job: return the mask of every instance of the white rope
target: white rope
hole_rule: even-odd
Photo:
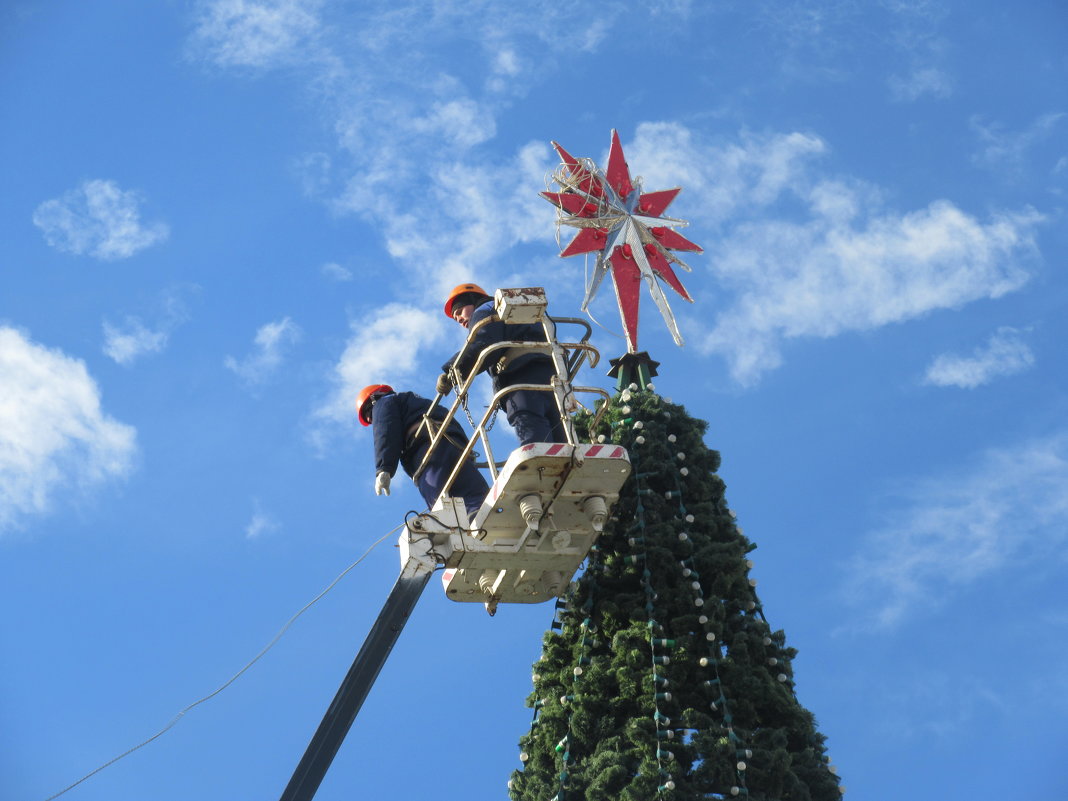
[[[290,618],[266,646],[242,668],[216,690],[183,708],[169,723],[149,738],[96,768],[65,788],[48,797],[45,801],[53,801],[98,773],[152,742],[171,729],[190,710],[214,697],[226,689],[266,654],[281,638],[300,616],[329,592],[349,572],[363,561],[383,541],[403,527],[402,523],[378,539],[354,562],[345,569],[323,590]]]

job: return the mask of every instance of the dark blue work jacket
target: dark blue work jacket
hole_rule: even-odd
[[[457,354],[442,366],[443,373],[455,364],[464,381],[483,350],[488,346],[507,341],[534,342],[547,343],[542,323],[520,324],[508,324],[495,320],[482,327],[465,349],[463,358],[457,361]],[[503,371],[497,366],[506,352],[505,348],[492,353],[481,369],[490,371],[495,391],[515,383],[509,379],[534,363],[542,362],[551,369],[552,361],[548,354],[529,351],[507,359]],[[474,309],[468,328],[474,328],[476,324],[495,313],[493,300],[489,300]]]
[[[399,462],[409,476],[413,475],[422,457],[423,446],[429,442],[430,434],[424,429],[416,438],[415,433],[424,414],[431,405],[431,401],[410,392],[400,392],[385,396],[375,402],[372,413],[375,453],[375,473],[384,471],[394,476]],[[461,447],[466,444],[467,438],[459,423],[453,419],[445,432],[450,440]],[[431,419],[442,421],[448,412],[438,404],[431,413]],[[449,454],[455,464],[456,453],[445,441],[435,453]]]

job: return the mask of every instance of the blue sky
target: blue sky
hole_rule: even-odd
[[[603,165],[613,127],[646,189],[685,187],[670,211],[692,223],[685,234],[706,249],[683,279],[696,304],[674,303],[687,345],[677,348],[646,298],[639,343],[663,363],[656,388],[710,423],[707,443],[721,451],[729,501],[756,550],[754,574],[769,619],[800,652],[795,665],[800,699],[817,717],[850,798],[1064,797],[1068,525],[1068,276],[1068,11],[1061,2],[927,1],[567,3],[257,1],[80,3],[13,1],[0,10],[0,226],[0,586],[7,610],[0,623],[0,796],[41,801],[149,736],[239,671],[301,608],[421,501],[403,479],[391,498],[374,497],[370,439],[351,414],[358,387],[380,381],[426,394],[463,333],[440,313],[443,292],[458,282],[546,286],[556,314],[577,314],[584,282],[582,258],[558,259],[552,207],[538,196],[556,162],[549,140]],[[502,798],[530,714],[523,704],[550,607],[509,607],[490,620],[479,607],[448,603],[432,583],[317,797]],[[254,667],[155,741],[69,792],[72,799],[272,798],[280,793],[395,578],[398,558],[390,537],[300,618]],[[607,286],[592,308],[605,360],[624,350]]]

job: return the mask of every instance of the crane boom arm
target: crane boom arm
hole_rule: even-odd
[[[324,777],[433,572],[434,564],[422,555],[410,554],[383,607],[308,746],[279,801],[311,801]]]

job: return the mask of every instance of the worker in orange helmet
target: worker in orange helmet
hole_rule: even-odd
[[[419,427],[423,417],[431,407],[431,401],[410,392],[396,392],[387,384],[373,384],[365,387],[358,394],[356,407],[360,424],[373,427],[375,454],[375,493],[389,495],[391,481],[399,463],[410,477],[416,472],[432,441],[426,426]],[[453,420],[446,429],[445,435],[439,442],[426,467],[415,483],[428,507],[433,507],[468,440],[459,423]],[[469,516],[474,518],[490,488],[470,455],[449,490],[449,495],[462,498]],[[443,421],[447,413],[439,404],[430,411],[431,420]]]
[[[504,410],[522,445],[534,442],[567,442],[554,393],[540,390],[516,390],[505,395],[502,400]],[[460,361],[456,355],[445,364],[437,385],[438,392],[445,395],[453,386],[448,370],[453,367],[464,377],[471,370],[484,348],[503,341],[546,342],[544,331],[540,324],[507,324],[497,320],[482,325]],[[512,358],[494,359],[481,369],[490,371],[495,392],[517,384],[550,385],[555,372],[552,359],[544,352],[526,351]],[[486,318],[496,316],[492,297],[476,283],[465,283],[457,286],[449,293],[444,306],[445,315],[469,330]]]

